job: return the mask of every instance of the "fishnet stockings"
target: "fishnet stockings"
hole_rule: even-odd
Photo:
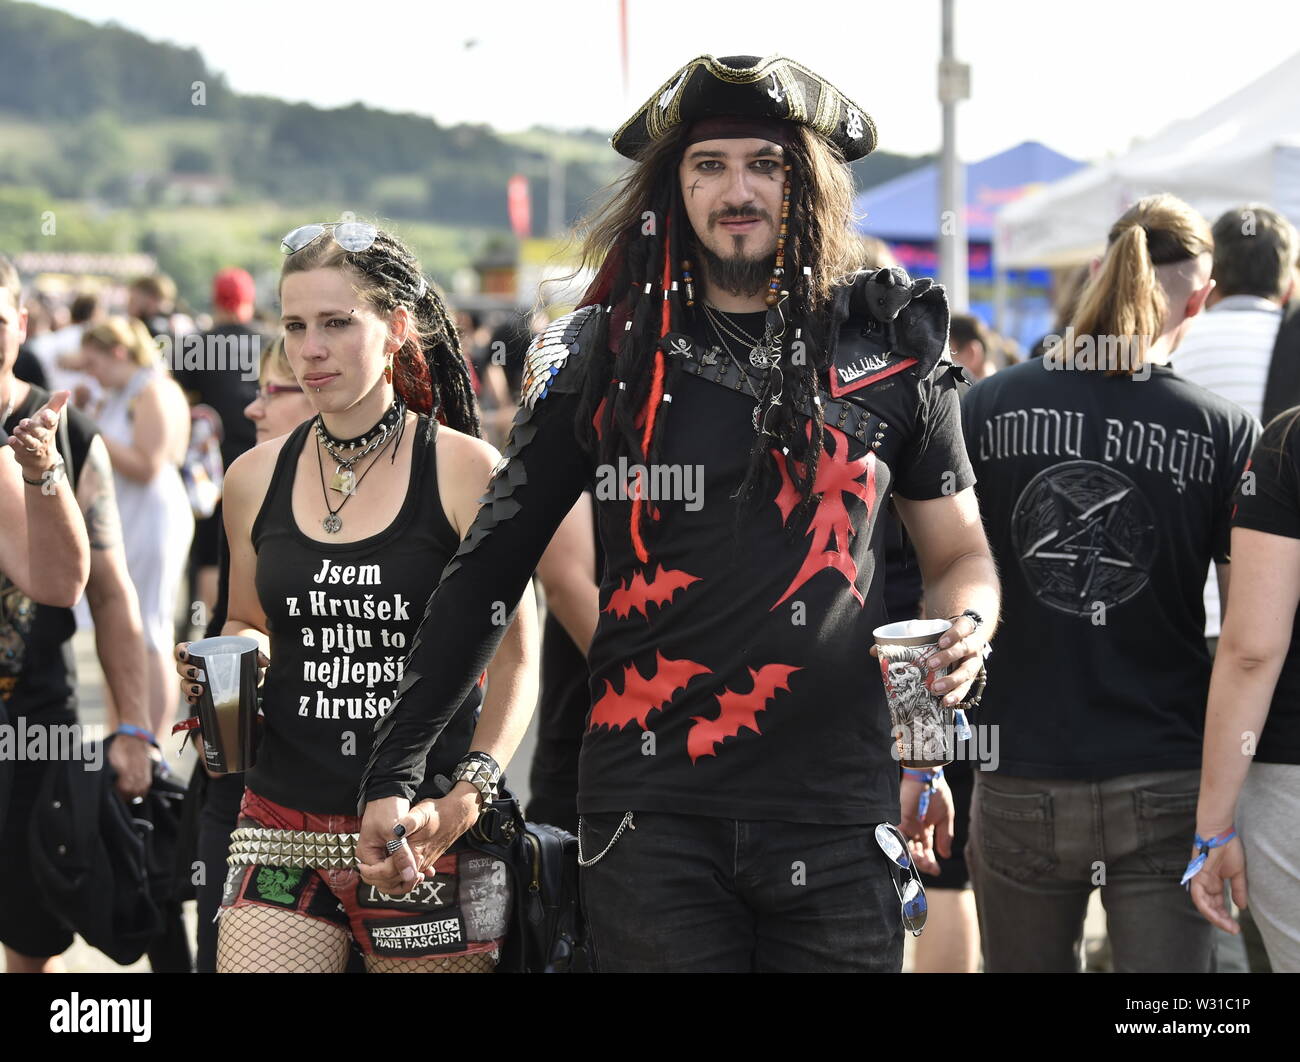
[[[493,973],[496,965],[496,958],[492,951],[442,959],[397,959],[378,956],[364,956],[366,973]]]
[[[288,973],[292,972],[343,973],[347,966],[351,939],[347,929],[289,910],[250,905],[225,910],[220,917],[216,969],[220,973]],[[491,952],[439,959],[402,959],[378,956],[364,956],[366,973],[493,973],[498,958]]]
[[[340,973],[346,969],[351,936],[345,929],[289,910],[250,905],[226,910],[220,915],[217,955],[217,972],[222,973],[274,973],[297,972]]]

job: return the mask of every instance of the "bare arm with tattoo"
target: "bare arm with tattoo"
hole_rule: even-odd
[[[110,731],[125,722],[152,732],[148,709],[144,638],[136,594],[128,576],[109,456],[101,436],[93,438],[78,482],[77,497],[85,518],[91,553],[90,573],[86,596],[94,622],[97,654],[111,695]],[[149,745],[136,737],[123,735],[112,743],[110,757],[118,776],[118,790],[126,797],[141,795],[149,789],[152,771]]]

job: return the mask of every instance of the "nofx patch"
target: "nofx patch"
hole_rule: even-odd
[[[464,951],[467,945],[464,923],[459,914],[451,914],[446,917],[429,919],[424,917],[390,920],[364,920],[363,924],[375,953],[381,955],[417,957],[423,955]]]
[[[303,868],[258,866],[245,896],[266,903],[289,908],[296,908],[306,883],[306,875]]]
[[[455,904],[457,897],[457,878],[452,874],[435,874],[434,878],[423,880],[415,885],[410,892],[402,895],[389,895],[364,882],[358,883],[356,895],[358,906],[384,909],[403,908],[422,911],[436,910]]]

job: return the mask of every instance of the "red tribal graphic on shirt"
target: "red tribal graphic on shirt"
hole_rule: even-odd
[[[865,601],[856,586],[857,568],[849,549],[853,529],[844,494],[863,500],[869,513],[875,502],[876,490],[875,454],[869,451],[863,457],[853,461],[848,461],[848,443],[846,435],[833,427],[825,425],[827,443],[834,441],[834,451],[827,444],[819,462],[812,494],[820,496],[807,533],[812,539],[808,553],[799,571],[785,592],[771,608],[777,608],[817,573],[828,568],[839,571],[848,582],[851,592],[860,605]],[[781,486],[775,499],[785,525],[799,502],[800,496],[786,469],[784,458],[776,451],[772,451],[781,479]],[[797,464],[801,474],[805,466]],[[811,421],[806,431],[811,435]],[[859,482],[865,473],[865,483]]]

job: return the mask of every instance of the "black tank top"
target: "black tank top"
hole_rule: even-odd
[[[298,427],[283,444],[265,500],[252,528],[258,597],[267,618],[271,661],[263,686],[264,730],[256,763],[247,776],[248,787],[270,800],[298,810],[323,814],[356,815],[360,776],[371,752],[374,725],[392,707],[406,657],[430,595],[460,542],[440,503],[436,467],[436,434],[427,438],[428,418],[421,416],[415,429],[410,484],[399,514],[386,530],[358,542],[333,544],[308,538],[296,524],[291,505],[296,462],[312,430],[311,420]],[[435,774],[448,775],[468,750],[481,694],[476,685],[431,752],[420,797],[433,794]],[[359,496],[350,505],[365,505]]]

